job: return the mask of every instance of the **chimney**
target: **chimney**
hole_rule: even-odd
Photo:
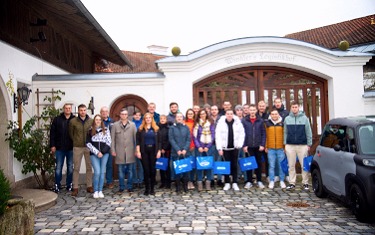
[[[151,45],[146,48],[148,48],[150,53],[153,54],[158,55],[162,55],[167,56],[168,54],[168,47],[161,46],[155,45]]]

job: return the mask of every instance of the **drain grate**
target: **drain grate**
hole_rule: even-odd
[[[287,206],[292,207],[310,207],[310,205],[306,203],[302,202],[289,202],[288,201]]]

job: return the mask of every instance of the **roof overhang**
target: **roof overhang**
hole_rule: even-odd
[[[52,20],[63,27],[73,35],[91,50],[100,57],[119,65],[127,65],[132,67],[131,63],[105,31],[86,8],[80,0],[28,0],[23,3],[38,12],[49,20]]]

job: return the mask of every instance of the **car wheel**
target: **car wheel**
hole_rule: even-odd
[[[362,191],[358,185],[357,184],[353,184],[350,189],[350,205],[353,213],[356,217],[358,221],[363,222],[367,222],[368,218],[369,219],[368,215],[367,204]]]
[[[312,184],[313,190],[316,196],[320,198],[323,198],[327,196],[327,193],[324,189],[321,177],[320,170],[318,169],[314,169],[312,173]]]

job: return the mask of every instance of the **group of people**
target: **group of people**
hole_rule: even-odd
[[[220,110],[218,106],[206,104],[202,107],[195,105],[184,113],[180,112],[177,102],[171,102],[169,115],[161,115],[156,112],[156,105],[152,103],[148,104],[147,112],[143,115],[138,111],[134,112],[132,120],[129,119],[128,109],[120,110],[120,119],[115,123],[109,116],[108,107],[102,107],[99,113],[92,120],[86,113],[86,106],[82,104],[78,106],[78,117],[72,115],[70,103],[64,105],[62,114],[54,119],[51,127],[50,138],[51,152],[55,153],[56,159],[55,184],[54,191],[61,191],[62,169],[65,157],[67,164],[67,173],[66,186],[73,196],[77,196],[81,161],[84,155],[86,164],[86,191],[93,194],[93,198],[104,198],[103,189],[105,181],[108,188],[114,188],[112,162],[114,157],[118,170],[119,183],[118,192],[122,193],[125,189],[131,193],[134,187],[144,187],[144,195],[154,195],[156,186],[156,160],[161,157],[168,158],[167,170],[160,170],[160,188],[171,188],[171,183],[174,182],[177,193],[190,190],[211,190],[215,183],[213,170],[193,170],[185,173],[177,174],[174,169],[173,162],[186,157],[213,156],[215,161],[230,161],[230,175],[216,175],[216,184],[224,190],[239,190],[238,180],[243,174],[245,181],[244,189],[250,189],[254,183],[260,188],[265,187],[262,181],[262,162],[265,161],[269,188],[275,188],[276,178],[280,179],[280,188],[294,189],[296,184],[296,175],[295,166],[297,157],[303,169],[303,158],[307,156],[309,148],[312,144],[312,135],[309,120],[299,108],[299,103],[292,102],[290,113],[285,109],[281,99],[276,97],[272,108],[267,112],[266,104],[263,100],[256,105],[236,105],[234,109],[229,101],[224,101]],[[254,156],[259,167],[253,171],[241,172],[238,166],[238,159],[247,156]],[[289,164],[289,185],[284,184],[285,175],[281,168],[280,163],[286,156]],[[309,189],[307,172],[302,172],[302,183],[305,190]]]

